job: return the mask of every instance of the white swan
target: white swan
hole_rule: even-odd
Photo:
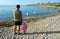
[[[26,15],[28,16],[28,12]]]
[[[35,10],[33,13],[36,14]]]

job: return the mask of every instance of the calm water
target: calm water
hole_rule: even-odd
[[[51,14],[57,12],[59,12],[60,10],[59,8],[48,7],[36,6],[21,6],[21,10],[23,14],[23,17],[29,16],[27,17],[34,16],[39,16]],[[13,11],[15,8],[15,6],[11,5],[0,5],[0,20],[2,20],[9,19],[13,17]]]

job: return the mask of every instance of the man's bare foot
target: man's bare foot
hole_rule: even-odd
[[[14,32],[14,36],[15,35],[18,33]]]
[[[19,35],[22,34],[18,32],[17,34]]]

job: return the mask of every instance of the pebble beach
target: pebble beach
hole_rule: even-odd
[[[5,27],[3,31],[1,32],[0,33],[0,39],[60,39],[60,16],[58,15],[59,16],[54,16],[48,17],[44,19],[36,21],[37,22],[32,22],[28,23],[28,24],[27,28],[28,26],[26,33],[28,34],[24,34],[22,35],[23,34],[19,35],[14,35],[13,32],[13,28],[12,30],[13,26],[9,27]],[[20,32],[22,33],[22,29]],[[22,26],[21,25],[21,27],[22,27]]]

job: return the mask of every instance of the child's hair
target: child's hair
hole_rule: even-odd
[[[16,5],[16,8],[20,8],[20,5]]]
[[[26,18],[23,22],[23,23],[27,23],[27,22]]]

